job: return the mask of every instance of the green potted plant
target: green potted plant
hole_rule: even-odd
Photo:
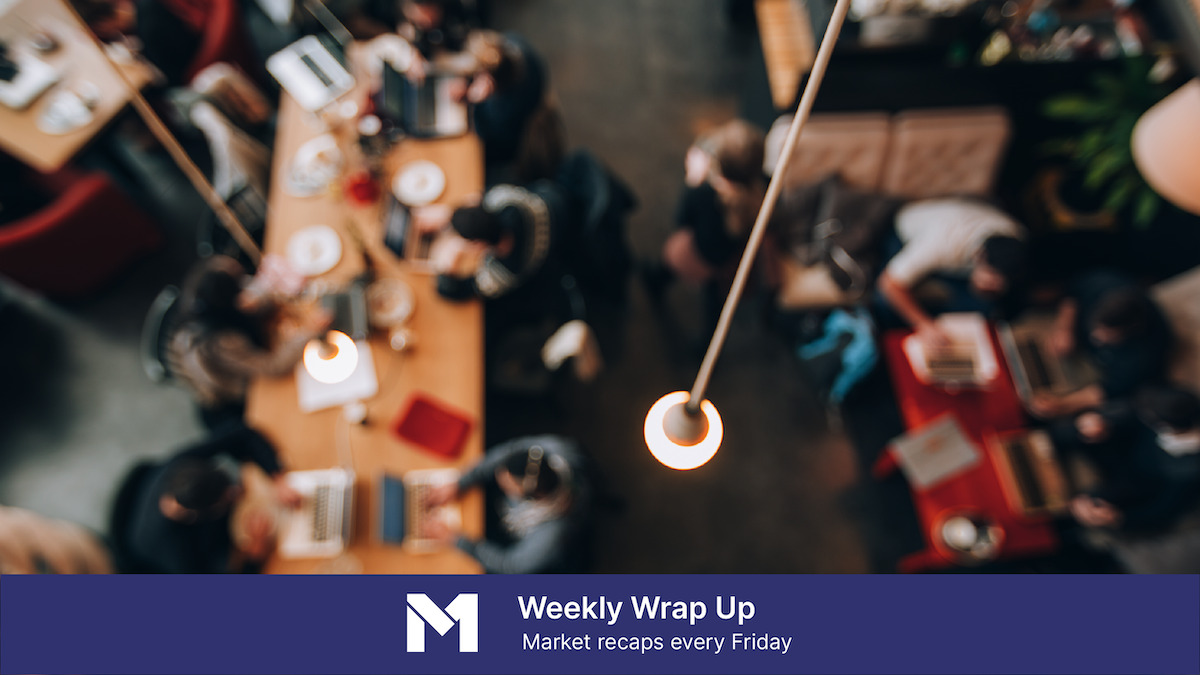
[[[1043,148],[1047,153],[1067,160],[1068,173],[1057,180],[1058,200],[1071,202],[1065,193],[1075,186],[1086,200],[1091,199],[1107,217],[1109,222],[1114,222],[1118,213],[1127,213],[1135,226],[1144,227],[1154,220],[1162,201],[1144,180],[1134,163],[1130,143],[1134,126],[1145,111],[1168,94],[1171,88],[1154,75],[1153,62],[1147,58],[1127,59],[1122,73],[1100,72],[1091,75],[1089,91],[1064,93],[1046,100],[1041,108],[1046,116],[1077,128],[1075,135],[1048,141]]]

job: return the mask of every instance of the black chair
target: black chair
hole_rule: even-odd
[[[116,569],[123,573],[150,573],[154,571],[149,565],[142,561],[131,551],[129,543],[129,531],[138,497],[143,491],[157,466],[153,461],[142,461],[135,465],[123,480],[114,499],[108,522],[108,537]]]
[[[180,290],[173,285],[169,285],[160,291],[151,304],[144,322],[141,340],[141,360],[143,369],[150,380],[160,384],[170,381],[172,377],[166,358],[166,350],[179,308]]]

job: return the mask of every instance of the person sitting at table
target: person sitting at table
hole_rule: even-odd
[[[206,439],[183,450],[152,470],[140,481],[127,522],[115,524],[123,529],[121,536],[138,568],[157,573],[217,573],[250,571],[271,552],[273,523],[267,513],[259,512],[247,516],[245,542],[241,548],[234,547],[229,520],[244,494],[242,479],[226,464],[255,463],[273,480],[274,496],[282,506],[296,507],[302,498],[285,482],[274,448],[260,433],[242,425],[228,425]]]
[[[203,261],[193,270],[182,291],[180,317],[167,345],[167,358],[171,374],[191,391],[200,408],[201,420],[211,429],[233,419],[242,419],[249,381],[258,376],[277,376],[289,373],[301,357],[307,342],[323,334],[332,320],[331,314],[323,310],[310,311],[298,321],[281,321],[279,337],[272,342],[267,330],[280,307],[260,283],[254,284],[238,260],[218,254]]]
[[[458,547],[478,560],[487,573],[517,574],[582,571],[582,560],[578,560],[591,512],[591,493],[584,454],[575,442],[559,436],[533,436],[515,439],[490,449],[482,460],[453,483],[433,489],[429,496],[430,507],[446,504],[475,486],[495,486],[501,491],[495,510],[503,532],[494,538],[476,541],[447,529],[440,520],[432,519],[428,524],[443,540],[455,542]]]
[[[1076,496],[1070,503],[1071,514],[1081,525],[1132,530],[1154,530],[1167,526],[1200,497],[1200,399],[1192,392],[1174,386],[1153,385],[1138,391],[1133,400],[1111,403],[1068,420],[1063,420],[1051,427],[1056,446],[1063,451],[1081,451],[1098,469],[1101,483],[1088,493]]]
[[[475,22],[472,14],[461,0],[349,0],[341,3],[346,9],[337,12],[355,39],[369,40],[384,34],[397,33],[408,41],[417,49],[419,57],[424,61],[432,60],[440,53],[461,51]]]
[[[643,281],[652,300],[660,299],[671,281],[676,278],[704,288],[708,322],[715,326],[725,295],[765,194],[766,182],[763,172],[765,135],[762,130],[745,121],[734,119],[699,137],[688,150],[685,159],[685,186],[675,213],[676,228],[664,243],[660,257],[643,269]]]
[[[431,256],[434,269],[438,272],[437,289],[442,296],[454,300],[481,297],[488,300],[504,299],[512,309],[531,309],[523,305],[536,304],[546,284],[554,279],[558,233],[566,216],[565,201],[558,188],[547,181],[539,181],[527,189],[512,185],[496,185],[486,192],[480,205],[459,207],[449,217],[449,227],[435,243]]]
[[[483,143],[488,185],[511,180],[523,184],[534,180],[554,178],[562,162],[566,147],[565,128],[558,108],[549,94],[549,80],[545,62],[523,38],[513,33],[502,34],[494,31],[478,30],[469,35],[466,50],[474,59],[475,69],[461,83],[455,95],[472,103],[473,127]]]
[[[1129,396],[1139,387],[1161,377],[1164,373],[1173,337],[1163,314],[1146,292],[1130,279],[1118,273],[1100,270],[1083,274],[1070,284],[1067,295],[1060,303],[1050,344],[1054,356],[1062,357],[1076,351],[1083,351],[1101,375],[1098,383],[1065,395],[1041,394],[1032,401],[1031,410],[1037,416],[1047,418],[1072,414]]]
[[[916,201],[901,207],[895,217],[895,236],[891,246],[898,249],[886,264],[877,282],[879,301],[876,306],[878,317],[884,325],[897,318],[914,328],[922,340],[932,345],[946,344],[948,338],[932,316],[939,313],[971,311],[989,313],[1002,301],[1011,299],[1026,276],[1027,258],[1024,229],[1005,213],[983,202],[960,198],[945,198]],[[920,288],[935,281],[937,288]],[[921,300],[923,296],[937,296],[936,300]]]
[[[107,43],[123,43],[133,51],[139,52],[165,76],[167,86],[187,86],[186,74],[201,46],[202,30],[210,10],[208,1],[168,0],[71,0],[79,14],[97,37]]]

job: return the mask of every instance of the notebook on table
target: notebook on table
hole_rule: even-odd
[[[379,509],[380,537],[385,543],[398,544],[413,552],[428,552],[443,546],[442,542],[427,531],[427,524],[433,519],[439,520],[449,529],[456,532],[461,526],[461,509],[458,503],[454,502],[430,509],[427,501],[430,488],[456,482],[461,474],[455,468],[414,470],[406,472],[402,478],[386,474],[381,479]]]
[[[956,417],[950,412],[925,425],[893,440],[889,446],[902,470],[914,489],[926,490],[974,467],[980,460],[980,450],[964,433]]]
[[[334,557],[343,551],[349,543],[352,532],[354,491],[354,472],[336,469],[296,471],[287,474],[288,484],[301,495],[302,502],[299,508],[285,512],[279,524],[279,554],[285,558],[315,558]]]

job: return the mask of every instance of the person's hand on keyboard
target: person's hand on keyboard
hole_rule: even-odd
[[[246,535],[246,541],[243,546],[242,553],[251,560],[263,560],[268,556],[273,547],[274,522],[267,512],[260,510],[256,510],[247,515],[245,523]]]
[[[428,492],[426,498],[428,508],[432,509],[449,503],[458,497],[458,489],[456,483],[448,483],[431,487]]]
[[[451,527],[442,516],[440,512],[435,510],[430,512],[427,516],[422,529],[426,538],[436,540],[448,544],[452,544],[457,538],[459,534],[457,530]]]
[[[276,497],[281,505],[291,508],[296,508],[302,503],[302,496],[287,481],[285,474],[281,474],[275,478],[275,485]]]

